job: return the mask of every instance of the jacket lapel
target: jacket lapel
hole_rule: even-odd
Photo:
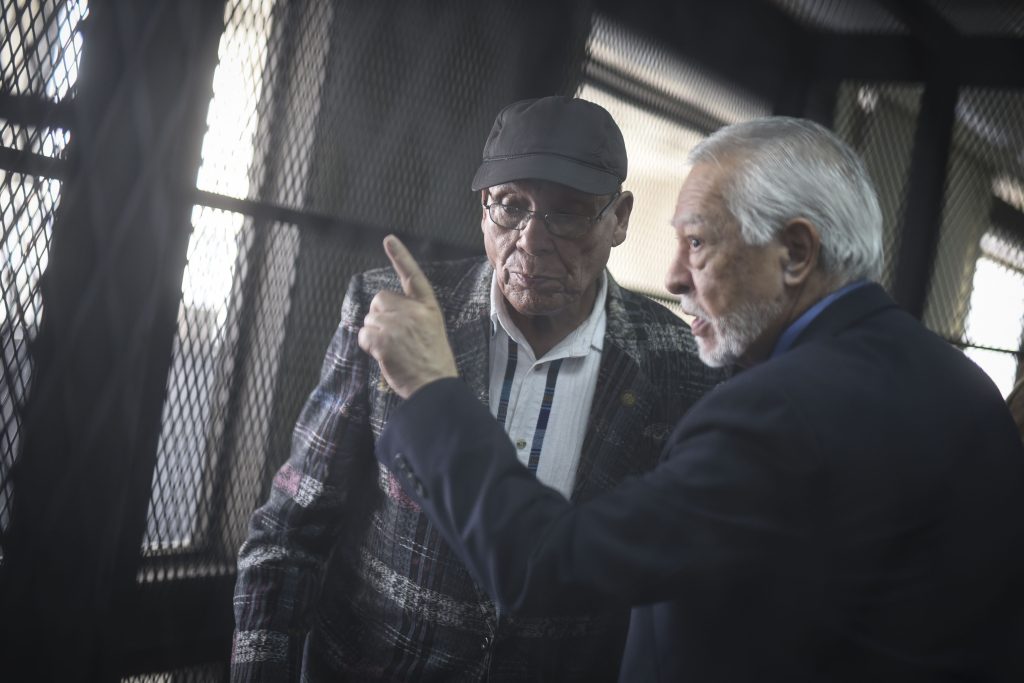
[[[489,263],[485,261],[469,271],[466,277],[457,287],[457,294],[447,303],[445,313],[449,340],[460,376],[485,407],[489,403],[489,354],[491,327],[490,314],[490,293],[492,270]]]
[[[608,274],[607,322],[604,343],[595,393],[571,499],[575,502],[583,501],[612,488],[627,474],[653,466],[657,454],[652,454],[650,463],[637,462],[636,446],[643,441],[642,434],[653,412],[653,387],[645,375],[641,373],[639,363],[640,349],[635,330],[629,322],[619,286]]]

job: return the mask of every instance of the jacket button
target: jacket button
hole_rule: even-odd
[[[402,472],[407,472],[407,467],[405,459],[401,452],[395,454],[393,460],[394,468]]]
[[[485,651],[489,649],[492,641],[492,636],[484,636],[481,643],[481,650]]]

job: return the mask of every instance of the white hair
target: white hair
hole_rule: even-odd
[[[787,221],[804,217],[816,227],[821,241],[821,261],[824,272],[837,278],[839,285],[861,278],[877,279],[882,265],[882,218],[878,198],[861,159],[831,131],[811,121],[785,117],[768,117],[724,127],[700,143],[688,156],[692,164],[707,162],[736,166],[722,190],[727,207],[739,223],[743,239],[749,244],[764,244],[772,240]]]

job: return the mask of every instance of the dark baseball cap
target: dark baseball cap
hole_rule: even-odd
[[[537,179],[556,182],[589,194],[600,195],[615,192],[627,176],[627,155],[622,133],[609,113],[601,106],[585,100],[562,96],[550,96],[537,99],[522,100],[507,106],[498,114],[484,147],[482,161],[472,181],[473,191],[516,180]]]

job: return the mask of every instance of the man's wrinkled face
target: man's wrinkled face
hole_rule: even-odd
[[[702,362],[717,367],[734,363],[749,364],[767,356],[781,322],[786,303],[781,252],[775,241],[762,245],[749,245],[743,241],[738,222],[728,209],[721,193],[722,182],[730,168],[702,162],[695,166],[683,184],[672,223],[678,240],[678,247],[666,278],[666,289],[678,296],[684,312],[695,317],[691,326]]]
[[[541,216],[548,213],[563,213],[594,217],[610,199],[610,195],[598,196],[581,192],[553,182],[537,180],[525,180],[494,186],[482,191],[482,204],[499,203],[536,212],[515,229],[504,228],[492,222],[487,210],[483,210],[481,223],[487,255],[495,270],[500,291],[514,312],[526,317],[561,316],[580,322],[588,316],[596,294],[599,278],[608,260],[611,248],[625,240],[629,211],[619,210],[620,196],[581,238],[571,239],[552,236]]]

